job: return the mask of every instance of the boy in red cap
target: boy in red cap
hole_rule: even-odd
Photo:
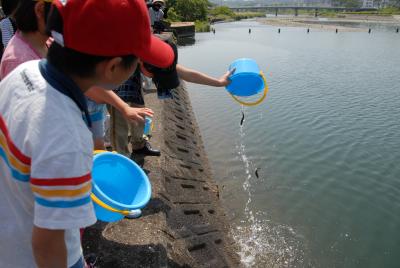
[[[42,1],[22,0],[18,0],[19,4],[15,11],[14,16],[18,31],[10,41],[3,55],[0,66],[0,79],[2,79],[22,63],[32,60],[42,59],[46,57],[49,45],[48,39],[49,34],[46,30],[46,24],[48,15],[51,5],[51,0],[47,2]],[[129,105],[120,99],[115,93],[97,88],[93,88],[85,92],[90,118],[92,123],[91,130],[93,137],[95,150],[104,150],[104,112],[105,104],[97,104],[100,103],[107,103],[116,108],[122,115],[128,121],[140,122],[140,116],[152,116],[152,109],[143,108],[139,109],[129,107]]]
[[[93,142],[88,128],[91,124],[83,94],[91,87],[98,86],[108,89],[115,88],[129,77],[135,70],[138,57],[159,67],[167,67],[173,62],[173,53],[170,47],[151,35],[148,15],[145,3],[140,0],[55,0],[49,18],[50,30],[55,41],[48,50],[47,60],[27,62],[19,66],[0,83],[0,230],[0,267],[84,267],[79,236],[79,228],[87,227],[96,221],[90,197]]]

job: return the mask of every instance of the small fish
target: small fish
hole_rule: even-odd
[[[255,170],[255,174],[258,179],[259,177],[258,170],[260,169],[256,168]]]
[[[244,121],[245,116],[243,110],[242,112],[242,118],[240,122],[240,126],[242,126]]]

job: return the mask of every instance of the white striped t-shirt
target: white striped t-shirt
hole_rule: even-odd
[[[76,104],[69,98],[52,87],[43,77],[39,69],[39,61],[30,61],[19,66],[0,83],[0,250],[0,268],[36,267],[31,246],[32,229],[34,225],[38,227],[53,230],[65,230],[65,243],[67,250],[67,263],[69,268],[76,263],[82,255],[80,240],[79,229],[95,223],[96,219],[90,197],[93,141],[89,130],[82,119],[82,113]]]

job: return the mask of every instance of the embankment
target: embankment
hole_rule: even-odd
[[[93,227],[86,229],[83,242],[85,254],[94,253],[98,256],[97,267],[232,267],[241,267],[235,243],[229,234],[230,228],[223,209],[219,200],[219,189],[213,178],[204,149],[202,141],[188,95],[184,87],[179,87],[174,93],[174,98],[167,100],[158,100],[155,92],[145,94],[146,105],[155,111],[153,136],[150,143],[155,147],[160,148],[162,153],[161,157],[147,157],[143,159],[137,159],[148,174],[152,184],[152,199],[147,207],[143,211],[143,216],[138,219],[125,219],[117,223],[108,224],[99,222]]]

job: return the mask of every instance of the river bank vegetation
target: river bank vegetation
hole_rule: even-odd
[[[384,7],[386,8],[376,9],[378,10],[360,11],[349,12],[347,11],[341,12],[327,11],[322,9],[319,13],[319,15],[325,17],[338,18],[342,18],[346,16],[347,15],[366,15],[381,16],[385,16],[400,15],[400,8],[394,7]]]
[[[210,24],[215,22],[224,21],[232,21],[251,18],[258,17],[264,17],[266,13],[262,12],[234,12],[226,6],[216,6],[207,0],[169,0],[167,3],[167,20],[170,22],[191,21],[195,21],[196,31],[199,32],[206,32],[210,31]]]
[[[233,12],[228,6],[217,6],[211,3],[207,0],[168,0],[167,5],[167,21],[172,22],[191,21],[195,22],[196,32],[207,32],[211,29],[210,24],[223,21],[234,21],[244,19],[259,17],[265,17],[266,12]],[[321,9],[319,10],[318,15],[322,17],[339,18],[343,18],[347,15],[368,15],[383,16],[400,15],[400,0],[392,0],[393,4],[389,7],[382,8],[377,10],[352,12],[337,12]],[[359,5],[359,1],[355,0],[335,0],[338,6],[356,7],[355,4]],[[315,10],[298,10],[298,15],[314,15]],[[293,13],[293,10],[280,10],[278,14],[288,14]]]

